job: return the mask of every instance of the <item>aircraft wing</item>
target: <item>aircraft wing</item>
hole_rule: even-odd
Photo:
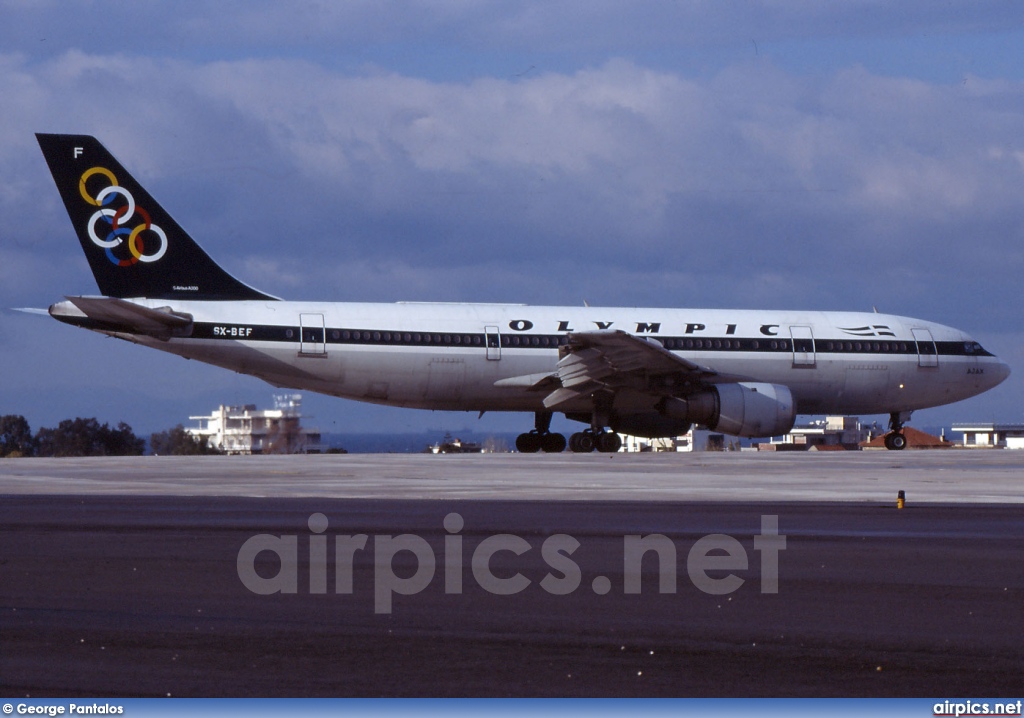
[[[616,391],[628,388],[651,394],[669,396],[687,392],[687,388],[708,384],[743,380],[743,378],[723,375],[709,367],[702,366],[667,351],[657,340],[635,336],[621,330],[572,333],[568,335],[568,343],[560,348],[561,357],[557,365],[557,377],[562,385],[544,398],[546,408],[553,409],[564,403],[597,391]]]
[[[188,336],[191,332],[193,319],[191,315],[172,311],[169,307],[153,309],[117,298],[107,297],[85,297],[75,296],[66,298],[85,315],[100,324],[100,329],[111,331],[145,335],[166,340],[173,336]],[[50,311],[52,315],[60,305],[56,305]]]
[[[557,371],[556,373],[547,372],[506,378],[495,381],[493,386],[502,387],[509,387],[523,389],[533,392],[545,391],[559,386]]]

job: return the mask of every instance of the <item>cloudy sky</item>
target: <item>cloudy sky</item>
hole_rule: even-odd
[[[32,134],[37,131],[95,134],[228,271],[254,286],[285,298],[348,301],[441,300],[565,304],[878,310],[930,319],[966,329],[1014,368],[1012,379],[989,395],[915,416],[918,425],[964,420],[1024,421],[1024,337],[1020,283],[1024,263],[1024,7],[1020,3],[937,0],[814,2],[804,0],[496,1],[208,2],[0,0],[0,307],[46,306],[66,295],[97,291]],[[0,311],[0,413],[23,413],[35,429],[75,415],[127,421],[141,432],[160,430],[224,403],[269,403],[273,390],[260,382],[31,316]],[[483,417],[387,409],[308,395],[306,405],[323,431],[526,428],[529,416]]]

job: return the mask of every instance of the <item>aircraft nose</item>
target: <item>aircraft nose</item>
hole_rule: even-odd
[[[993,387],[1003,382],[1010,375],[1011,371],[1010,366],[1004,361],[997,359],[996,364],[993,370],[994,378]]]

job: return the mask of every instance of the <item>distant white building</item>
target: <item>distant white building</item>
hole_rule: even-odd
[[[320,430],[301,427],[301,394],[275,395],[275,409],[258,410],[254,404],[239,406],[222,405],[209,416],[190,416],[190,420],[199,421],[199,426],[185,429],[189,434],[197,438],[205,437],[209,445],[228,454],[276,454],[321,453]]]
[[[816,420],[806,425],[794,427],[788,434],[778,437],[773,437],[768,444],[762,443],[757,447],[762,450],[808,450],[815,447],[829,447],[857,449],[862,442],[868,441],[881,431],[875,424],[863,425],[857,417],[837,416],[829,416],[824,419]]]
[[[993,448],[1024,449],[1024,424],[1006,424],[990,422],[982,422],[978,423],[954,423],[952,427],[953,433],[963,433],[962,446],[969,448]]]
[[[686,434],[675,437],[653,439],[623,434],[619,434],[622,441],[620,452],[632,453],[641,452],[690,452],[694,450],[694,432],[692,428]]]

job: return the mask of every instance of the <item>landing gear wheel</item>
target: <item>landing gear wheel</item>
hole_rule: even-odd
[[[884,439],[884,444],[887,449],[892,450],[901,450],[905,448],[907,444],[907,440],[903,433],[904,424],[911,418],[911,412],[907,411],[905,412],[894,412],[890,413],[889,424],[889,432]]]
[[[572,452],[577,453],[589,453],[593,451],[595,447],[594,436],[590,431],[578,432],[571,435],[569,441],[569,447]]]
[[[542,436],[534,430],[532,432],[520,434],[516,440],[516,449],[521,453],[537,453],[542,447]]]
[[[520,434],[516,440],[516,449],[521,453],[536,453],[541,450],[547,453],[556,453],[564,451],[566,444],[565,436],[549,431],[553,412],[545,411],[537,411],[535,415],[535,427],[531,432]]]
[[[564,451],[566,447],[566,439],[561,433],[548,433],[540,436],[540,448],[546,453],[559,453]]]
[[[621,439],[617,433],[613,432],[602,432],[596,436],[596,447],[599,452],[606,453],[613,453],[618,452],[622,445]]]
[[[907,442],[906,437],[901,432],[893,432],[886,435],[884,441],[885,447],[890,450],[902,450],[906,448]]]

